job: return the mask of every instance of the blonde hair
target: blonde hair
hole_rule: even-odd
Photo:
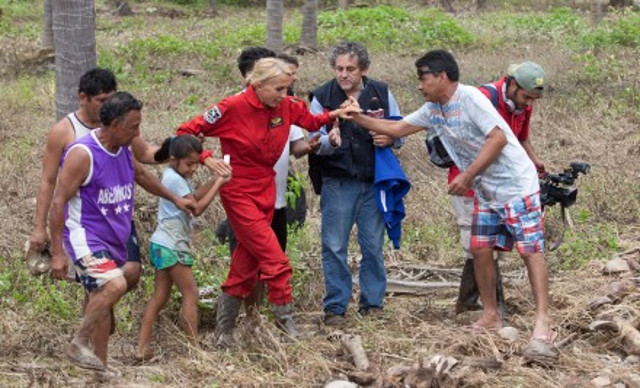
[[[291,73],[287,64],[282,60],[275,58],[263,58],[256,62],[253,69],[247,77],[245,82],[249,85],[255,85],[259,83],[262,83],[274,77],[284,74],[291,76]]]

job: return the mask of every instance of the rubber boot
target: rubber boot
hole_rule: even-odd
[[[242,303],[242,299],[234,297],[222,292],[218,299],[217,303],[216,324],[215,331],[216,345],[222,348],[234,348],[238,346],[233,336],[233,332],[235,325],[236,319],[239,313],[240,307]]]
[[[295,339],[299,337],[299,333],[297,330],[296,325],[293,319],[293,307],[292,302],[284,305],[272,305],[272,311],[276,318],[276,324],[289,336]]]
[[[499,266],[499,260],[495,260],[496,278],[496,293],[497,303],[498,309],[503,320],[503,324],[506,317],[506,310],[504,293],[503,282],[503,278],[502,278]]]
[[[473,259],[466,259],[462,274],[458,298],[456,304],[456,314],[459,314],[468,311],[480,310],[482,307],[478,304],[479,295],[476,280],[475,281],[474,263]]]
[[[456,303],[456,315],[466,311],[474,311],[483,308],[478,304],[479,294],[475,277],[473,259],[467,259],[463,270],[458,299]],[[499,266],[499,260],[495,260],[496,282],[496,298],[498,309],[503,319],[505,318],[505,307],[503,281]]]

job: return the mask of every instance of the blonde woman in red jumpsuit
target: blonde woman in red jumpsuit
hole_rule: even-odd
[[[228,277],[222,285],[222,293],[218,300],[216,334],[217,345],[223,347],[236,347],[233,331],[242,300],[251,294],[259,276],[267,284],[267,296],[278,324],[286,333],[293,337],[298,335],[293,318],[292,297],[290,279],[292,271],[288,258],[282,250],[270,225],[274,209],[275,197],[274,166],[289,138],[289,125],[294,124],[313,132],[339,117],[347,118],[349,112],[357,108],[349,107],[313,116],[303,101],[286,95],[291,75],[288,67],[283,61],[273,58],[266,58],[257,62],[247,80],[249,85],[244,92],[224,99],[205,113],[180,126],[176,134],[188,134],[219,138],[223,155],[229,154],[234,177],[220,191],[221,200],[238,242],[232,257]],[[215,171],[220,160],[213,160],[210,152],[203,155],[204,163]]]

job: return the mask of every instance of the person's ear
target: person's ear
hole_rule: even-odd
[[[86,103],[90,100],[90,97],[84,92],[80,92],[79,95],[79,100],[81,104]]]

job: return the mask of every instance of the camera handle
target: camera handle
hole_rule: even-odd
[[[566,208],[564,205],[560,204],[561,210],[561,218],[562,216],[563,225],[562,230],[560,235],[549,250],[551,252],[552,252],[558,249],[562,244],[564,240],[564,237],[567,226],[571,226],[571,223],[569,217],[568,217],[566,212]]]

